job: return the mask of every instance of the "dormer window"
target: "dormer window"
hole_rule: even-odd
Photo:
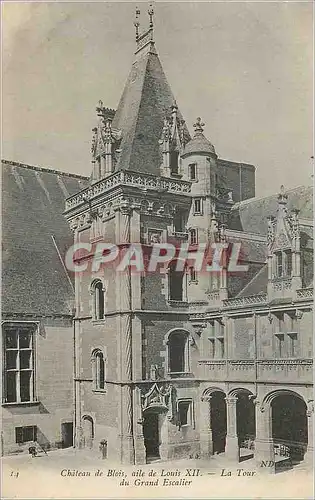
[[[290,250],[285,250],[287,251],[279,251],[275,253],[276,269],[275,268],[277,278],[287,277],[291,277],[292,273],[292,254]]]

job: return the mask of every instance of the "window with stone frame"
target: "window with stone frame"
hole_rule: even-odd
[[[177,270],[177,260],[171,262],[168,268],[168,289],[169,287],[168,294],[169,292],[168,299],[171,301],[177,301],[181,302],[186,300],[186,283],[187,279],[186,272],[186,267],[182,270]]]
[[[297,319],[294,311],[290,312],[279,311],[274,313],[273,322],[273,329],[275,341],[274,346],[275,347],[274,352],[276,358],[293,358],[298,357],[298,352],[299,348],[298,343],[298,336]]]
[[[190,244],[193,245],[198,243],[198,229],[196,228],[192,228],[189,230],[189,234]]]
[[[189,370],[189,358],[188,360],[189,352],[188,335],[186,331],[176,330],[169,335],[168,342],[168,365],[169,373],[187,373]]]
[[[202,198],[198,197],[193,199],[193,214],[196,215],[202,215],[203,211],[203,207],[202,200],[203,202]]]
[[[35,425],[31,426],[15,427],[15,439],[16,443],[21,444],[28,442],[36,442],[37,440],[37,427],[38,426]]]
[[[197,181],[197,163],[192,163],[188,165],[189,175],[189,180],[195,181],[196,179]]]
[[[92,368],[93,378],[94,390],[105,390],[106,368],[104,356],[103,352],[99,349],[95,349],[92,354]]]
[[[184,400],[179,400],[177,403],[178,421],[179,427],[190,425],[190,426],[193,425],[193,415],[192,400],[190,399],[182,399]]]
[[[289,250],[282,250],[284,251],[279,251],[275,252],[275,277],[278,278],[287,278],[291,277],[292,273],[292,252]]]
[[[210,322],[210,335],[208,338],[210,346],[209,353],[210,358],[215,359],[223,359],[225,356],[225,346],[224,331],[224,327],[223,323],[219,320],[214,320]]]
[[[175,150],[171,150],[173,151],[170,151],[170,171],[171,175],[178,175],[179,171],[179,152]]]
[[[22,323],[20,324],[5,324],[3,328],[4,334],[4,401],[7,403],[24,403],[36,401],[34,388],[35,380],[34,367],[35,369],[35,353],[34,348],[36,325],[32,324]]]
[[[105,319],[105,291],[104,286],[101,280],[97,279],[92,283],[91,290],[92,295],[93,299],[93,319],[96,320],[101,320]]]

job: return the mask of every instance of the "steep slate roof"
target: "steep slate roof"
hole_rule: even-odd
[[[267,217],[271,215],[276,216],[278,205],[277,198],[277,194],[263,198],[254,198],[237,203],[233,206],[228,226],[231,229],[265,235],[267,234]],[[290,212],[294,207],[300,210],[299,215],[300,219],[313,219],[313,190],[311,186],[301,186],[287,191],[288,197],[287,208]]]
[[[71,286],[60,261],[51,235],[53,235],[62,257],[73,241],[73,237],[63,213],[66,198],[87,186],[87,178],[80,176],[30,166],[3,160],[2,165],[2,230],[3,248],[2,281],[3,286],[2,309],[3,313],[15,313],[20,314],[27,313],[41,315],[55,315],[71,313],[71,304],[74,294]]]
[[[112,128],[122,130],[122,137],[120,157],[116,167],[117,170],[125,169],[158,175],[160,175],[161,155],[159,145],[163,127],[163,122],[175,100],[161,65],[158,55],[152,42],[149,47],[140,52],[136,60],[133,64],[114,118],[112,124]],[[187,127],[185,127],[185,135],[190,138]],[[177,115],[182,119],[179,110]]]

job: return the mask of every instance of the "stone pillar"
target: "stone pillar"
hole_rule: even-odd
[[[201,399],[199,404],[200,428],[200,450],[202,458],[209,458],[209,456],[213,455],[213,442],[211,424],[211,396],[206,396]]]
[[[121,459],[123,464],[133,464],[135,460],[134,452],[133,421],[133,397],[131,384],[133,375],[132,372],[132,329],[131,306],[131,279],[130,270],[129,268],[124,271],[120,272],[117,277],[120,285],[120,293],[117,299],[117,310],[121,312],[120,319],[121,353],[121,379],[124,383],[121,387],[121,408],[122,412],[121,427]],[[120,205],[119,244],[130,243],[130,208],[127,200],[123,200]]]
[[[159,449],[160,455],[161,460],[168,460],[169,458],[169,445],[168,432],[169,420],[167,415],[165,414],[160,414],[159,417],[159,427],[160,445]]]
[[[259,472],[271,473],[275,473],[275,463],[274,446],[272,436],[272,419],[271,406],[268,404],[267,406],[263,406],[260,401],[255,401],[256,419],[256,428],[255,451],[255,459]]]
[[[227,457],[235,462],[239,463],[239,451],[237,431],[237,418],[236,411],[237,397],[226,397],[227,411],[227,432],[225,453]]]
[[[314,429],[313,430],[314,416],[314,402],[315,401],[312,400],[308,401],[307,409],[307,413],[308,437],[308,443],[306,452],[304,456],[304,465],[308,467],[312,467],[313,465],[313,456],[314,450],[313,445],[314,433],[313,435]]]
[[[135,464],[146,464],[146,452],[144,444],[143,429],[142,409],[141,398],[141,391],[140,387],[135,387],[133,392],[134,410],[134,427],[135,449]]]

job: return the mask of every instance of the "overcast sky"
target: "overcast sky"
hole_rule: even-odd
[[[201,116],[206,125],[205,132],[221,158],[250,163],[256,165],[257,195],[276,193],[282,183],[286,188],[312,183],[312,73],[313,69],[312,22],[312,2],[157,2],[154,6],[155,40],[163,67],[178,104],[190,130],[197,116]],[[89,176],[91,132],[96,120],[95,106],[100,98],[106,106],[116,108],[134,58],[135,42],[133,21],[136,3],[130,2],[82,2],[78,3],[52,2],[24,3],[6,2],[3,8],[3,130],[2,158]],[[142,27],[148,27],[147,3],[140,2]]]

